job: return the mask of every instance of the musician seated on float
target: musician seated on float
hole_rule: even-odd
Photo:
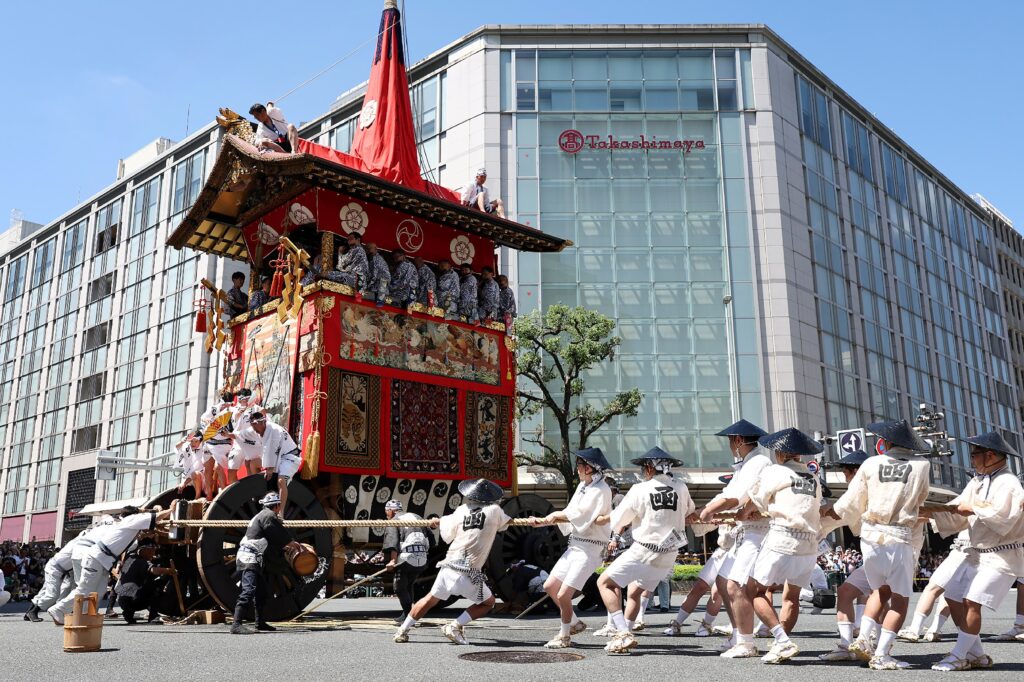
[[[493,213],[503,218],[505,217],[503,203],[500,198],[491,199],[489,191],[485,184],[487,173],[486,168],[478,168],[474,182],[464,188],[461,197],[461,201],[464,206],[472,207],[487,213]]]
[[[248,307],[250,312],[257,311],[272,300],[270,294],[272,279],[271,275],[262,275],[260,279],[260,289],[254,292],[249,298]]]
[[[281,110],[275,106],[273,102],[268,102],[266,106],[260,103],[253,104],[248,112],[259,122],[256,131],[257,147],[262,150],[290,153],[297,148],[298,137],[296,128],[286,120]]]

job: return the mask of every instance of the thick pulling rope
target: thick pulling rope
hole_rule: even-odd
[[[388,571],[388,568],[384,568],[379,571],[360,580],[348,586],[331,596],[323,600],[308,608],[296,616],[287,621],[289,623],[294,622],[307,615],[321,606],[375,579]]]
[[[295,528],[386,528],[390,527],[405,528],[430,528],[433,522],[426,520],[382,520],[283,520],[284,527]],[[158,524],[169,526],[211,528],[247,528],[250,522],[245,520],[168,520]],[[531,526],[528,518],[520,518],[511,520],[508,526]]]

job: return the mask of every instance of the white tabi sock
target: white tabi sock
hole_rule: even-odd
[[[1024,627],[1024,614],[1017,614],[1015,620],[1015,625],[1018,626]]]
[[[948,616],[942,615],[940,611],[934,618],[928,630],[929,632],[936,633],[940,632],[946,620],[947,622]]]
[[[951,655],[962,660],[966,659],[978,636],[959,631],[956,643],[951,651]]]
[[[706,613],[703,622],[707,625],[710,630],[714,623],[717,618],[718,614],[710,615]]]
[[[675,622],[679,623],[681,625],[686,621],[690,614],[681,608],[680,608],[675,618]]]
[[[749,634],[744,634],[737,631],[735,637],[736,637],[734,646],[742,644],[750,645],[754,645],[754,637],[753,633]]]
[[[739,638],[740,634],[738,629],[734,628],[729,638],[729,642],[730,646],[735,646],[739,642]]]
[[[780,623],[770,629],[777,644],[784,644],[790,642],[790,638],[786,633],[782,624]]]
[[[616,630],[623,632],[628,632],[627,622],[624,618],[622,610],[617,612],[610,614],[612,625]]]
[[[627,619],[625,622],[627,631],[632,631],[636,621],[631,621]]]
[[[879,624],[869,617],[865,616],[861,618],[860,625],[860,638],[865,641],[869,641],[871,637],[879,628]]]
[[[875,652],[875,656],[888,656],[892,646],[896,638],[896,632],[882,628],[879,637]]]
[[[642,614],[646,611],[650,601],[651,597],[647,596],[645,597],[641,597],[640,602],[640,613]]]
[[[572,625],[565,623],[561,623],[560,626],[559,637],[566,637],[570,636],[570,632]]]
[[[404,632],[408,631],[414,627],[417,621],[410,616],[407,616],[400,628]]]
[[[848,648],[853,639],[854,624],[846,621],[839,621],[837,624],[840,640],[840,644],[842,648]]]
[[[927,615],[915,611],[908,629],[912,631],[915,635],[920,635],[920,633]]]
[[[570,625],[576,625],[580,620],[576,613],[574,612],[573,611],[571,618]]]
[[[474,619],[472,617],[468,612],[469,611],[465,611],[457,617],[454,622],[455,624],[460,626],[464,626]]]
[[[854,607],[855,613],[854,622],[858,624],[862,620],[865,608],[864,604],[855,603]]]
[[[984,653],[980,636],[975,636],[972,644],[969,650],[969,655],[975,658],[982,656]]]
[[[611,628],[615,627],[613,620],[612,615],[610,612],[607,615],[607,620],[606,625]]]

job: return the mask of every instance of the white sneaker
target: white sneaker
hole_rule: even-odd
[[[753,644],[737,644],[719,655],[723,658],[750,658],[757,657],[759,654],[757,647]]]
[[[606,624],[606,625],[591,634],[596,637],[614,637],[618,632],[614,626]]]
[[[874,648],[871,643],[858,637],[849,645],[848,651],[854,655],[859,661],[868,662],[872,659]]]
[[[989,641],[1013,641],[1024,636],[1024,626],[1016,625],[1016,624],[1007,631],[998,635],[989,638]]]
[[[885,655],[881,656],[873,656],[869,661],[869,668],[876,670],[901,670],[911,668],[909,663],[895,658],[890,655]]]
[[[674,620],[669,623],[669,627],[664,630],[663,635],[673,637],[682,635],[682,624]]]
[[[712,635],[713,631],[708,626],[708,624],[702,621],[696,628],[693,636],[698,637],[708,637]]]
[[[776,642],[767,653],[760,659],[767,664],[780,664],[795,656],[799,653],[799,648],[793,641],[782,643]]]
[[[396,643],[407,643],[409,640],[408,632],[404,630],[400,629],[394,634],[393,641]]]
[[[855,661],[859,660],[857,655],[840,645],[834,651],[818,655],[819,660],[827,662]]]
[[[55,624],[63,626],[65,621],[65,614],[55,606],[48,609],[47,612],[50,616]]]
[[[462,626],[458,625],[453,622],[445,625],[441,627],[442,634],[452,642],[459,645],[467,645],[468,643],[464,635],[464,630]]]
[[[897,638],[904,641],[911,642],[917,642],[921,641],[921,636],[916,632],[910,629],[906,628],[900,630],[897,634]]]
[[[551,640],[544,644],[544,648],[553,649],[568,648],[572,646],[572,641],[570,636],[563,636],[559,635],[551,639]]]
[[[931,670],[943,672],[969,670],[971,666],[967,660],[958,658],[954,655],[950,654],[939,662],[931,666]]]
[[[636,647],[638,643],[636,639],[632,634],[628,633],[619,633],[605,646],[605,650],[609,653],[616,654],[629,654],[632,649]]]
[[[634,623],[631,629],[632,632],[638,632],[646,630],[646,625],[643,621],[634,622]]]
[[[570,631],[570,635],[575,635],[580,634],[585,631],[588,627],[586,623],[580,620],[571,626]]]
[[[766,625],[762,624],[755,632],[755,638],[771,638],[772,636],[771,631]]]

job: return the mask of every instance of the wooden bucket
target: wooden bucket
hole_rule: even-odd
[[[313,547],[308,544],[300,544],[299,549],[291,548],[286,549],[286,557],[294,572],[301,577],[305,577],[314,574],[319,564],[318,557]]]
[[[94,592],[87,596],[76,595],[72,613],[66,617],[64,627],[64,651],[73,653],[98,651],[101,647],[102,629],[104,617],[98,610],[98,594]]]

